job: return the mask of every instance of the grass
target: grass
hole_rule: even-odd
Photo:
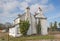
[[[46,39],[54,39],[54,36],[49,35],[45,36],[39,36],[41,35],[32,36],[34,35],[30,36],[25,36],[24,38],[24,36],[16,38],[12,37],[9,37],[9,41],[22,41],[31,40],[35,40]],[[4,35],[6,36],[0,38],[0,41],[8,41],[8,35]]]
[[[55,35],[55,33],[59,34],[60,32],[54,32],[54,34],[49,34],[50,35],[42,36],[42,35],[32,35],[32,36],[26,36],[24,37],[25,36],[17,37],[17,38],[15,38],[10,36],[8,37],[8,35],[6,33],[0,33],[0,41],[26,41],[27,40],[28,41],[28,40],[31,40],[34,41],[34,40],[36,41],[36,40],[49,40],[50,39],[50,40],[54,40],[54,39],[60,39],[60,36],[54,36]],[[3,36],[2,35],[3,35]],[[1,36],[2,36],[2,37]]]

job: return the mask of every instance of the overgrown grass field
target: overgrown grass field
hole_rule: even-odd
[[[25,36],[17,37],[16,38],[8,36],[9,35],[4,35],[6,36],[0,37],[0,41],[24,41],[31,40],[35,40],[46,39],[54,39],[54,36],[50,35],[43,36],[39,35]]]

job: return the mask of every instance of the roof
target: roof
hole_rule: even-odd
[[[15,26],[19,24],[20,23],[16,24],[15,24],[11,27],[9,28],[14,28]]]
[[[18,16],[15,20],[14,18],[14,21],[24,15],[25,15],[25,13],[23,14],[18,14]]]
[[[30,9],[28,6],[26,9]]]

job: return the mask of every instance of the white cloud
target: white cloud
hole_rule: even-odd
[[[31,5],[30,9],[31,7],[31,12],[34,13],[38,10],[38,6],[39,8],[40,6],[43,11],[43,13],[47,13],[46,12],[54,10],[56,8],[51,4],[47,5],[43,5],[36,3],[38,4]]]
[[[45,7],[48,7],[45,5],[41,5],[37,3],[38,4],[31,5],[30,9],[31,7],[30,11],[31,9],[32,14],[33,13],[37,12],[39,6],[43,11],[44,6]]]
[[[18,1],[16,0],[0,0],[0,1],[5,2],[9,2]]]
[[[30,10],[31,13],[35,13],[37,10],[39,6],[39,4],[33,4],[35,5],[31,5]]]
[[[2,6],[1,4],[2,8],[3,6],[4,12],[8,12],[14,8],[19,7],[21,11],[22,10],[25,10],[26,7],[28,7],[28,0],[26,0],[22,2],[20,2],[16,0],[2,0],[1,2]],[[30,1],[29,0],[29,2],[30,2]],[[4,3],[5,2],[7,3]]]
[[[16,15],[20,13],[18,12],[14,14],[10,14],[9,11],[18,6],[20,9],[21,10],[25,10],[27,6],[28,8],[29,4],[28,5],[29,1],[31,4],[32,0],[25,0],[22,2],[16,1],[18,0],[0,0],[0,8],[1,6],[4,10],[3,14],[0,14],[0,17],[4,17],[8,18],[6,17],[11,18],[18,16]],[[48,4],[48,0],[41,0],[41,3],[40,1],[41,4],[37,3],[33,4],[30,6],[32,14],[33,13],[35,13],[38,9],[38,7],[41,7],[44,13],[45,12],[50,11],[55,9],[53,5],[51,4],[45,5],[47,2]],[[38,0],[35,0],[32,2],[36,1]],[[43,5],[43,4],[44,4],[44,5]]]
[[[32,1],[33,0],[24,0],[28,3]]]
[[[3,1],[0,0],[1,1],[0,5],[4,10],[5,11],[1,14],[0,15],[1,22],[6,22],[15,20],[11,18],[16,18],[18,13],[10,14],[9,11],[19,5],[19,2],[17,1],[7,0],[1,0]],[[6,3],[3,2],[5,1]]]
[[[12,23],[15,18],[16,18],[18,13],[13,14],[9,14],[8,12],[6,13],[0,14],[0,22],[3,23],[8,22]]]
[[[19,13],[10,14],[9,12],[4,12],[4,13],[0,14],[0,18],[1,18],[1,20],[4,20],[4,18],[9,18],[5,20],[8,20],[8,19],[14,20],[17,17],[17,14],[19,14]],[[14,19],[11,18],[14,18]],[[10,21],[10,20],[9,20]]]
[[[28,6],[28,3],[27,2],[22,2],[20,3],[18,1],[15,0],[13,1],[12,0],[3,0],[1,1],[0,6],[2,6],[3,9],[4,9],[4,12],[2,14],[0,14],[0,18],[2,18],[1,20],[4,20],[4,18],[9,18],[10,19],[10,18],[13,18],[13,17],[16,18],[18,13],[19,14],[19,12],[12,14],[9,13],[9,11],[18,6],[21,10],[24,10]],[[7,2],[5,5],[4,1]],[[2,17],[3,17],[3,18]],[[12,19],[11,19],[12,20]]]
[[[49,8],[50,11],[55,9],[55,8],[53,4],[49,4],[48,8]]]
[[[60,17],[60,13],[56,14],[58,15],[50,16],[48,19],[48,20],[55,19]]]
[[[11,18],[12,17],[17,16],[17,12],[16,14],[11,14],[8,12],[20,4],[18,3],[20,2],[16,1],[8,0],[4,0],[0,2],[3,2],[0,4],[1,6],[4,10],[4,11],[1,15],[0,13],[0,17],[6,17],[7,19],[7,17]],[[8,3],[4,4],[3,1],[8,1]]]
[[[48,2],[48,0],[41,0],[41,4],[47,4]]]
[[[22,10],[26,10],[24,9],[30,5],[27,3],[33,1],[31,0],[26,0],[22,2],[19,3],[19,2],[15,0],[15,1],[10,0],[10,2],[6,4],[3,5],[4,7],[5,12],[10,10],[17,6]],[[51,10],[51,7],[53,9],[54,8],[53,5],[47,5],[49,6],[45,5],[42,5],[37,3],[37,4],[32,5],[30,6],[31,10],[32,13],[37,11],[38,7],[40,6],[43,10],[43,12],[45,12],[49,10]],[[41,3],[47,3],[49,1],[47,0],[42,0]]]
[[[27,6],[28,8],[28,3],[26,2],[21,2],[20,4],[20,8],[21,10],[25,10],[26,8]]]
[[[43,12],[47,13],[55,10],[55,6],[52,4],[48,4],[50,5],[43,5]]]
[[[3,4],[4,10],[6,11],[10,10],[18,5],[18,2],[16,1],[12,2],[10,2],[6,4]]]

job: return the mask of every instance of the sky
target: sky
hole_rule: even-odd
[[[34,14],[36,11],[37,13],[38,7],[42,7],[41,8],[43,12],[43,13],[47,18],[48,23],[53,22],[55,21],[60,22],[60,0],[0,0],[0,23],[4,23],[8,22],[13,23],[13,20],[17,17],[19,17],[16,15],[21,14],[23,14],[25,11],[26,7],[28,7],[29,5],[31,13]]]

